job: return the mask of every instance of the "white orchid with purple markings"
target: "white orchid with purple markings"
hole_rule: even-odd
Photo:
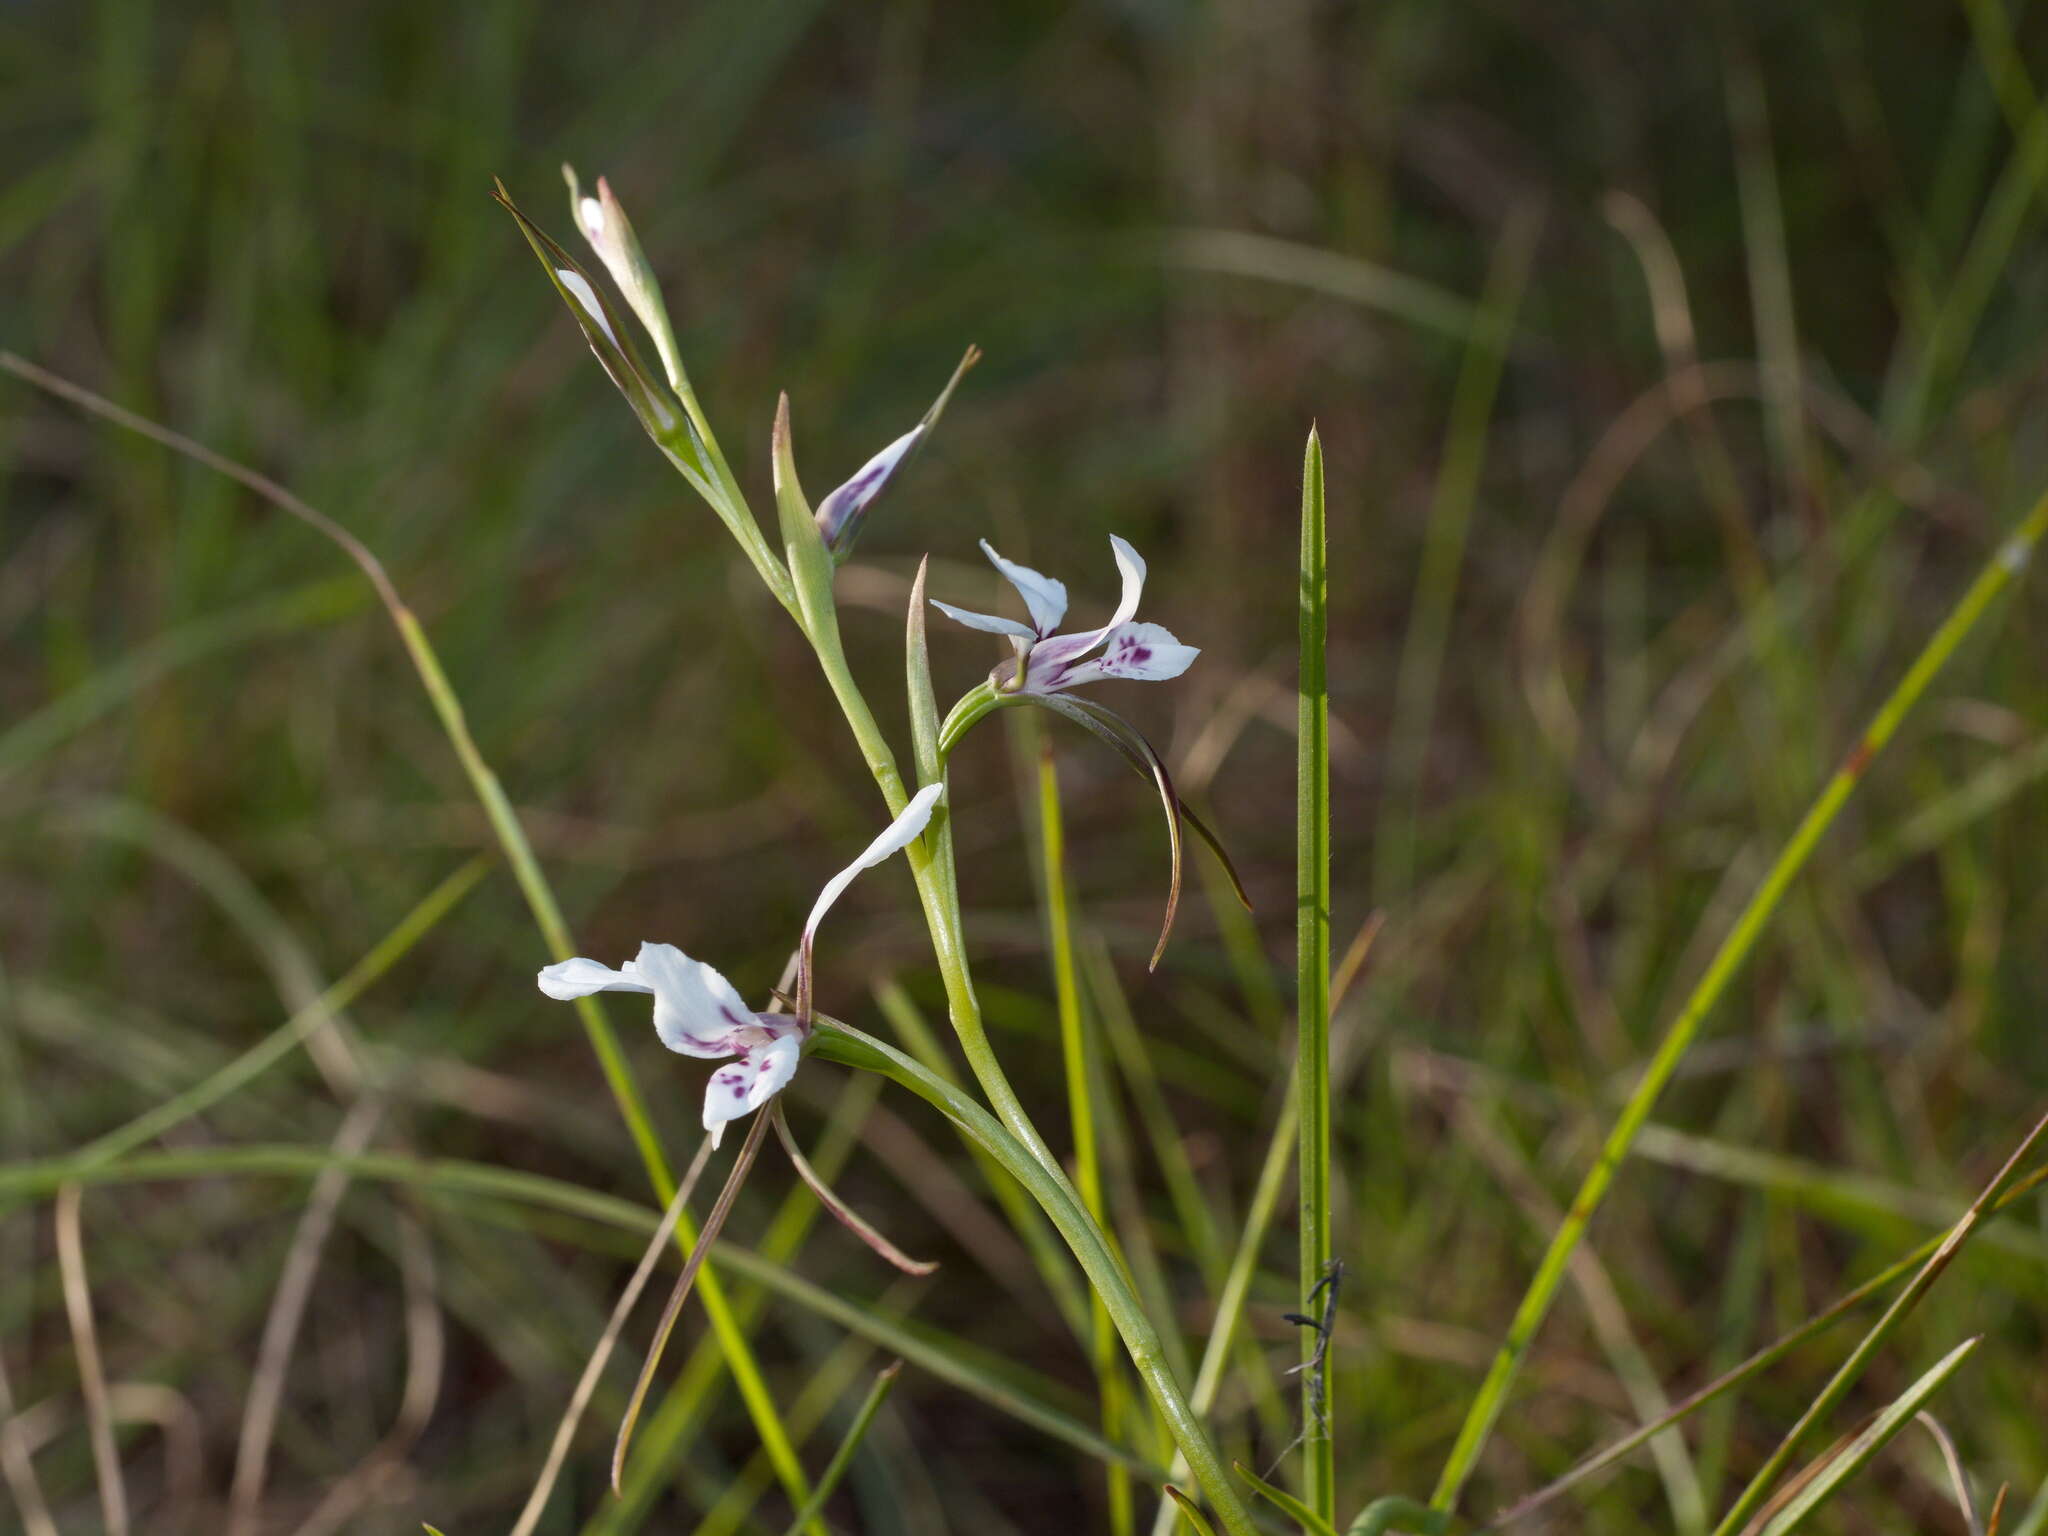
[[[662,1043],[675,1052],[704,1059],[738,1058],[712,1075],[707,1089],[702,1123],[716,1146],[727,1123],[760,1108],[792,1079],[809,1029],[810,960],[816,931],[824,915],[860,872],[880,864],[915,840],[925,828],[944,786],[936,783],[918,791],[887,829],[852,863],[827,882],[808,916],[801,937],[797,1011],[794,1015],[753,1011],[723,974],[666,943],[643,943],[636,957],[616,969],[582,957],[552,964],[539,971],[539,989],[556,1000],[573,1000],[601,991],[649,992],[654,998],[654,1025]]]
[[[1065,584],[1003,557],[984,539],[981,549],[1024,600],[1031,623],[963,609],[934,599],[933,605],[963,625],[1008,637],[1016,651],[1015,659],[997,670],[995,681],[1001,691],[1047,694],[1106,679],[1165,680],[1180,676],[1200,653],[1157,624],[1133,622],[1146,577],[1146,563],[1126,540],[1112,534],[1110,541],[1122,578],[1122,598],[1108,623],[1096,629],[1065,634],[1055,633],[1068,608]]]

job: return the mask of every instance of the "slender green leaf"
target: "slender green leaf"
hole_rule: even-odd
[[[1763,1536],[1788,1536],[1799,1528],[1905,1426],[1981,1341],[1981,1336],[1966,1340],[1933,1366],[1840,1449],[1829,1453],[1795,1495],[1762,1527]]]
[[[1453,1508],[1502,1412],[1537,1333],[1565,1277],[1572,1254],[1667,1085],[1717,1003],[1754,948],[1789,889],[1864,777],[1865,771],[2005,588],[2015,580],[2048,529],[2048,495],[2042,496],[1992,556],[1874,714],[1839,768],[1834,772],[1737,917],[1663,1037],[1613,1125],[1517,1307],[1506,1336],[1468,1410],[1430,1502],[1435,1509]]]
[[[1293,1495],[1271,1484],[1254,1473],[1241,1462],[1235,1462],[1232,1467],[1242,1479],[1264,1498],[1297,1522],[1308,1536],[1336,1536],[1333,1524]]]
[[[799,1511],[788,1527],[785,1536],[794,1536],[811,1522],[821,1516],[825,1505],[843,1477],[874,1419],[892,1389],[904,1363],[898,1359],[883,1369],[876,1377],[824,1472],[820,1476],[809,1503]]]
[[[1335,1283],[1330,1179],[1330,987],[1331,983],[1330,758],[1327,670],[1328,592],[1324,463],[1319,434],[1311,428],[1304,457],[1298,578],[1299,638],[1297,733],[1297,884],[1296,897],[1299,1264],[1299,1313],[1320,1316],[1319,1293]],[[1335,1519],[1335,1467],[1329,1413],[1327,1340],[1317,1328],[1303,1327],[1301,1331],[1303,1486],[1306,1502],[1324,1527]]]

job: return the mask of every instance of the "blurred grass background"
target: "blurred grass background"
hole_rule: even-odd
[[[565,239],[559,161],[610,176],[663,276],[695,383],[747,485],[762,491],[774,392],[789,388],[807,483],[821,492],[917,418],[969,341],[988,353],[844,574],[850,646],[892,728],[907,580],[928,551],[935,594],[986,607],[977,536],[1068,581],[1083,619],[1113,600],[1108,531],[1153,562],[1146,613],[1205,650],[1187,680],[1125,699],[1230,842],[1259,904],[1254,929],[1195,901],[1159,975],[1144,976],[1166,857],[1144,790],[1092,742],[1056,733],[1102,1063],[1118,1214],[1197,1351],[1290,1063],[1293,584],[1300,439],[1314,417],[1329,453],[1337,945],[1383,911],[1375,962],[1336,1021],[1338,1250],[1349,1266],[1334,1361],[1339,1504],[1427,1488],[1552,1220],[1704,948],[1898,670],[2042,480],[2048,139],[2039,8],[1993,0],[1864,7],[1272,3],[523,5],[176,6],[109,0],[0,14],[0,308],[7,345],[271,473],[377,549],[426,624],[592,955],[667,938],[764,992],[818,883],[874,830],[876,804],[802,645],[611,393],[488,190],[492,174]],[[327,546],[223,480],[8,382],[0,430],[8,487],[0,562],[0,1156],[24,1164],[79,1149],[215,1070],[345,973],[491,838],[372,596]],[[1600,1266],[1553,1319],[1467,1507],[1496,1508],[1822,1306],[1955,1211],[2039,1112],[2048,996],[2048,605],[2025,588],[1881,761],[1672,1095],[1593,1233]],[[283,1381],[260,1530],[504,1529],[641,1238],[520,1203],[367,1180],[342,1188]],[[544,952],[496,865],[322,1039],[163,1139],[173,1149],[336,1140],[365,1071],[390,1084],[374,1147],[544,1174],[636,1202],[645,1188],[578,1029],[530,983]],[[226,1176],[87,1190],[83,1246],[140,1529],[218,1531],[306,1180]],[[939,1276],[907,1288],[827,1221],[788,1264],[863,1311],[904,1310],[950,1356],[1092,1423],[1089,1361],[948,1132],[916,1105],[814,1069],[792,1089],[799,1136],[838,1144],[843,1189]],[[833,1517],[866,1532],[1103,1528],[1100,1471],[1039,1430],[913,1365],[879,1418]],[[1867,1410],[1971,1332],[1989,1337],[1935,1408],[1982,1493],[2048,1480],[2048,1212],[2033,1204],[1963,1258],[1868,1384]],[[1030,744],[989,729],[955,761],[967,901],[999,1047],[1052,1132],[1061,1088],[1026,824]],[[47,1197],[0,1193],[0,1357],[61,1530],[100,1528]],[[688,1529],[741,1479],[754,1444],[728,1387],[619,1507],[601,1496],[611,1381],[542,1530]],[[904,879],[858,886],[826,935],[820,1005],[873,1028],[938,1008]],[[1217,1407],[1224,1441],[1262,1470],[1287,1442],[1292,1238],[1280,1231],[1251,1294],[1248,1349]],[[814,1473],[882,1354],[784,1296],[754,1328],[779,1402],[818,1397]],[[1723,1505],[1841,1356],[1834,1338],[1688,1425],[1689,1479]],[[1963,1531],[1935,1437],[1910,1431],[1823,1529]],[[1683,1502],[1646,1459],[1519,1528],[1684,1528]],[[672,1148],[688,1146],[702,1078],[615,1011]],[[733,1224],[751,1246],[794,1181],[770,1155]],[[988,647],[934,628],[942,695],[980,677]],[[779,1530],[791,1511],[773,1489],[716,1528]]]

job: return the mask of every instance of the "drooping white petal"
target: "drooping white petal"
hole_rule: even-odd
[[[556,276],[573,297],[586,316],[602,330],[616,348],[620,343],[594,290],[585,278],[573,270],[557,269]]]
[[[1147,574],[1147,564],[1134,548],[1120,536],[1110,535],[1112,550],[1121,575],[1122,587],[1118,606],[1105,631],[1116,628],[1130,621],[1137,611]]]
[[[1037,571],[1005,559],[984,538],[979,545],[991,561],[1021,595],[1030,613],[1038,638],[1054,632],[1065,613],[1068,600],[1064,584]]]
[[[975,629],[1008,636],[1027,643],[1038,639],[1037,633],[1029,626],[1007,618],[965,610],[937,599],[930,599],[932,605],[957,622]]]
[[[1060,677],[1047,685],[1052,688],[1067,688],[1107,678],[1142,680],[1165,680],[1180,676],[1200,653],[1199,649],[1181,643],[1164,627],[1153,623],[1128,623],[1109,632],[1101,656],[1068,668]]]
[[[826,496],[815,511],[816,523],[828,547],[836,547],[862,512],[881,492],[899,465],[924,434],[925,426],[920,424],[898,438],[876,454],[849,479]]]
[[[858,874],[883,862],[921,835],[944,788],[943,783],[934,783],[919,790],[895,819],[856,860],[827,882],[813,907],[803,930],[803,944],[807,950],[823,916]]]
[[[700,1058],[724,1057],[743,1049],[745,1041],[735,1033],[755,1026],[758,1020],[726,978],[715,969],[668,944],[644,943],[633,965],[636,978],[647,983],[656,996],[654,1021],[658,1036],[669,1049]]]
[[[591,959],[578,957],[546,966],[538,974],[538,986],[548,996],[557,1000],[572,1000],[607,990],[650,992],[655,989],[635,975],[632,961],[617,971]]]
[[[725,1125],[757,1109],[791,1081],[800,1059],[801,1040],[792,1030],[756,1044],[737,1060],[713,1073],[707,1087],[702,1121],[714,1147],[720,1143]]]

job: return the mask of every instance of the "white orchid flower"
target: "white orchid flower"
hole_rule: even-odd
[[[678,1053],[705,1059],[738,1058],[712,1075],[706,1093],[702,1124],[716,1147],[726,1124],[758,1109],[792,1080],[810,1024],[805,1007],[794,1016],[750,1010],[730,982],[712,966],[690,958],[673,945],[648,942],[617,970],[581,956],[541,969],[537,984],[549,997],[568,1001],[602,991],[632,991],[654,995],[654,1026],[663,1044]],[[827,911],[861,871],[880,864],[915,840],[927,825],[944,785],[935,783],[916,792],[900,815],[856,860],[826,883],[803,928],[801,946],[806,972],[817,928]]]
[[[1167,680],[1181,675],[1199,654],[1199,649],[1182,644],[1161,625],[1133,622],[1145,579],[1146,563],[1126,540],[1112,534],[1110,541],[1122,578],[1122,597],[1110,622],[1096,629],[1065,634],[1055,632],[1066,612],[1067,594],[1063,583],[1000,556],[986,540],[980,541],[984,553],[1024,599],[1031,623],[970,611],[933,599],[933,605],[963,625],[1008,637],[1016,650],[1015,661],[998,670],[997,683],[1002,690],[1048,694],[1105,679]]]

